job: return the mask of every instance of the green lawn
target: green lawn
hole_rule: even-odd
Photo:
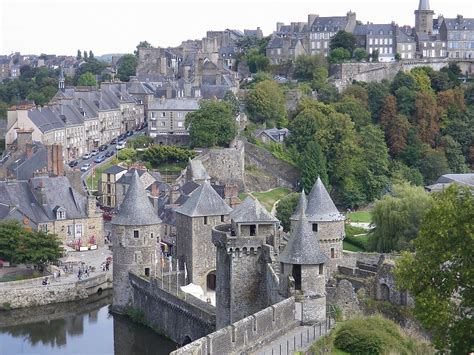
[[[361,252],[365,251],[363,249],[348,242],[344,240],[343,243],[343,250],[355,252]]]
[[[252,195],[257,198],[262,205],[269,211],[271,211],[273,206],[275,202],[281,199],[291,193],[291,190],[286,188],[277,188],[264,192],[252,192]],[[243,200],[247,197],[248,193],[242,193],[238,195],[240,199]]]
[[[110,167],[118,164],[118,161],[114,158],[110,160],[110,161],[103,164],[98,167],[94,168],[95,172],[95,176],[93,176],[92,170],[90,173],[86,181],[89,190],[96,191],[98,190],[98,182],[100,177],[102,173]]]
[[[372,213],[368,211],[361,211],[357,212],[352,212],[347,214],[346,217],[352,222],[372,223]]]

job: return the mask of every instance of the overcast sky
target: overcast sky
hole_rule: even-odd
[[[123,53],[132,52],[139,41],[146,40],[154,46],[177,46],[185,39],[199,39],[205,36],[206,30],[222,30],[227,28],[244,29],[254,29],[260,25],[265,35],[269,35],[275,28],[277,22],[293,22],[306,21],[308,13],[314,13],[323,16],[343,16],[348,10],[356,11],[357,19],[363,22],[386,23],[394,21],[401,25],[414,25],[414,11],[418,6],[418,0],[331,0],[327,1],[315,0],[276,1],[268,0],[208,0],[204,1],[176,0],[32,0],[0,0],[0,55],[18,51],[24,54],[38,54],[43,53],[76,55],[77,49],[91,50],[97,55],[109,53]],[[436,15],[442,14],[446,17],[454,17],[459,13],[467,17],[474,17],[474,0],[430,0],[430,4]]]

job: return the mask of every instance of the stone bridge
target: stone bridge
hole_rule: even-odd
[[[474,59],[466,59],[447,58],[443,59],[430,59],[402,60],[397,62],[363,63],[347,63],[331,65],[331,75],[330,80],[341,92],[351,84],[354,80],[366,82],[378,82],[384,80],[392,80],[400,70],[409,71],[414,68],[419,67],[428,66],[438,71],[452,63],[457,63],[461,69],[462,73],[470,78],[474,78]]]
[[[158,278],[150,280],[134,274],[129,273],[130,281],[133,291],[133,309],[143,313],[146,321],[150,327],[181,345],[190,343],[215,331],[216,327],[216,316],[214,307],[188,294],[179,293],[178,295],[166,290],[161,287],[161,282]]]

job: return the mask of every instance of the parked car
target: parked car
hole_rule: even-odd
[[[90,154],[92,155],[90,156],[96,156],[99,152],[99,150],[97,149],[93,149],[95,150],[92,150]]]
[[[119,141],[116,146],[116,149],[119,150],[124,149],[126,146],[126,142],[124,141]]]
[[[106,158],[105,155],[101,155],[97,157],[94,161],[95,163],[99,163],[103,162]]]
[[[115,151],[114,150],[110,150],[104,155],[107,157],[112,157],[115,153]]]
[[[74,160],[70,162],[69,163],[68,165],[70,165],[68,166],[72,168],[78,165],[78,161]]]
[[[85,163],[87,164],[82,165],[80,170],[85,172],[86,171],[91,167],[91,164],[89,163]]]
[[[132,136],[134,132],[131,130],[129,131],[127,131],[126,135],[127,137]]]
[[[92,156],[90,153],[85,153],[82,158],[84,160],[90,159]]]
[[[124,134],[120,134],[118,137],[118,139],[119,141],[124,140],[127,136],[125,133]]]
[[[107,144],[104,144],[100,146],[99,149],[100,152],[107,150],[108,146]]]
[[[117,139],[115,138],[113,138],[110,143],[111,144],[113,145],[117,143]]]

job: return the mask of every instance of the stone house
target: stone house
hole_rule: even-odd
[[[397,49],[396,42],[396,26],[394,23],[388,24],[375,24],[369,23],[365,25],[355,25],[354,34],[357,40],[358,46],[364,48],[368,54],[371,54],[377,50],[379,54],[379,61],[383,62],[392,61],[395,59],[396,49]]]
[[[131,168],[123,174],[116,180],[115,185],[115,206],[120,206],[125,198],[126,194],[132,180],[134,173],[137,172],[140,180],[146,190],[150,185],[156,181],[161,181],[161,177],[159,173],[155,172],[147,171],[145,168],[136,168]]]
[[[446,174],[439,177],[435,183],[431,185],[425,186],[425,190],[429,192],[440,192],[447,188],[453,184],[457,184],[461,186],[468,187],[472,190],[474,195],[474,173],[466,173],[464,174]]]
[[[282,143],[284,140],[289,134],[289,130],[285,128],[281,129],[276,128],[273,128],[269,129],[259,129],[254,132],[253,136],[257,139],[266,144],[269,143],[273,142],[278,143]]]
[[[447,43],[447,55],[451,58],[474,59],[474,18],[465,18],[461,15],[459,15],[455,18],[444,18],[439,30],[442,40]]]
[[[270,60],[271,64],[281,64],[287,61],[292,61],[296,59],[299,55],[307,54],[308,52],[306,48],[304,47],[303,40],[299,38],[281,37],[273,37],[268,44],[266,50],[266,55]]]
[[[102,214],[97,210],[95,197],[90,196],[86,197],[74,190],[66,177],[36,177],[26,181],[18,181],[0,182],[0,220],[13,219],[18,220],[24,227],[56,234],[64,244],[80,239],[84,245],[94,240],[96,244],[103,245],[104,241],[103,223]]]
[[[193,112],[199,109],[198,99],[183,98],[175,99],[166,99],[164,97],[150,104],[148,108],[148,115],[147,119],[148,123],[148,132],[149,136],[154,137],[161,135],[187,135],[188,131],[185,127],[185,118],[188,113]]]
[[[400,59],[414,59],[416,54],[416,43],[415,38],[406,32],[405,28],[400,28],[397,24],[396,29],[396,53],[400,54]]]
[[[434,11],[430,9],[429,0],[420,0],[418,9],[415,12],[415,35],[417,46],[417,56],[425,58],[443,58],[447,56],[447,46],[446,41],[441,34],[436,34],[434,30],[434,20],[433,22]]]

